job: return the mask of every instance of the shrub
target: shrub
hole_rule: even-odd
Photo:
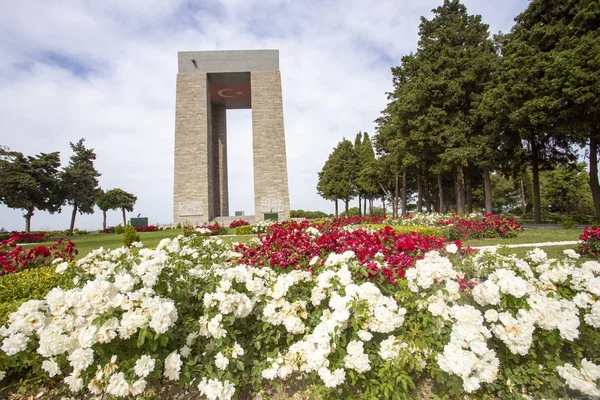
[[[139,234],[134,227],[133,227],[129,225],[124,228],[123,239],[124,246],[131,247],[134,242],[139,242],[140,240],[140,236]]]
[[[397,226],[390,226],[396,233],[400,234],[404,234],[417,233],[423,236],[445,237],[440,229],[435,228],[431,227],[415,226]],[[368,224],[365,226],[377,229],[382,229],[390,225],[380,224]],[[446,238],[453,241],[457,239],[452,239]]]
[[[221,226],[217,223],[213,224],[215,225],[197,226],[196,228],[186,227],[184,229],[184,236],[199,235],[206,236],[210,236],[221,235],[227,233],[227,229]]]
[[[244,220],[240,219],[241,220],[236,220],[231,222],[229,226],[231,228],[237,228],[237,227],[249,225],[249,222],[248,222]]]
[[[15,243],[36,243],[45,241],[48,237],[48,234],[44,232],[28,233],[24,232],[12,231],[13,232],[0,234],[0,241],[10,240],[9,239]]]
[[[176,229],[182,229],[182,227],[181,223],[178,223],[176,227]]]
[[[122,234],[124,232],[124,228],[119,224],[118,226],[114,228],[114,233],[118,234]]]
[[[134,227],[135,231],[140,232],[150,232],[157,231],[159,230],[157,226],[147,225],[143,225],[145,226],[138,226]]]
[[[0,275],[16,273],[26,269],[37,268],[50,265],[55,259],[60,258],[66,261],[72,261],[77,253],[75,248],[75,244],[66,238],[62,238],[52,245],[48,246],[40,245],[26,249],[18,245],[10,239],[0,242]]]
[[[109,227],[108,227],[102,230],[103,233],[114,233],[116,228],[117,227],[111,226]]]
[[[243,225],[245,226],[240,226],[236,228],[236,235],[243,235],[252,234],[253,232],[253,227],[250,225]]]
[[[74,270],[70,267],[65,270],[62,274],[55,272],[56,266],[51,265],[39,268],[24,270],[17,274],[13,274],[5,275],[0,277],[0,326],[5,324],[9,314],[14,311],[25,301],[44,298],[51,289],[55,287],[60,287],[66,290],[74,287],[73,279],[74,275]]]
[[[579,252],[583,255],[587,255],[596,258],[600,252],[600,227],[591,227],[586,226],[584,229],[584,233],[578,238],[583,242],[579,244]]]

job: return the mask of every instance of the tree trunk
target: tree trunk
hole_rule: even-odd
[[[490,175],[488,168],[484,168],[482,173],[484,188],[484,201],[485,213],[492,214],[492,189]]]
[[[126,223],[126,212],[125,208],[122,208],[123,224],[124,228],[127,224]]]
[[[437,174],[438,187],[439,207],[438,212],[443,214],[444,210],[444,194],[443,189],[442,178],[441,174]]]
[[[338,204],[338,199],[335,199],[335,217],[338,218],[339,216],[338,209],[339,211]]]
[[[369,211],[371,218],[373,215],[373,199],[369,199]]]
[[[385,197],[384,195],[382,198],[382,202],[383,214],[385,217],[386,213]]]
[[[541,224],[541,206],[540,193],[539,170],[539,163],[537,147],[536,145],[532,143],[532,178],[533,184],[534,206],[534,220],[536,224]]]
[[[402,187],[402,215],[407,215],[407,172],[403,170],[403,175],[402,180],[403,178]]]
[[[591,135],[590,138],[590,150],[589,173],[589,182],[591,190],[594,203],[595,210],[597,218],[600,218],[600,183],[598,179],[598,146],[599,144],[598,137]]]
[[[428,179],[424,179],[423,181],[424,191],[426,203],[426,209],[428,213],[430,213],[432,208],[432,203],[431,192],[430,194]]]
[[[458,216],[463,216],[465,212],[464,205],[465,207],[465,185],[464,174],[462,166],[458,166],[456,169],[456,207]]]
[[[522,215],[522,219],[524,219],[526,218],[527,206],[525,195],[525,189],[524,180],[522,176],[521,177],[520,181],[521,191],[521,201]]]
[[[103,210],[103,230],[106,230],[106,226],[107,212]]]
[[[363,203],[363,216],[365,216],[366,218],[367,212],[367,199],[365,196]],[[371,201],[370,198],[369,201]]]
[[[73,207],[73,209],[71,219],[70,227],[69,231],[68,236],[72,236],[73,235],[75,222],[77,210],[78,208],[76,202]]]
[[[471,215],[473,208],[472,195],[472,191],[471,178],[469,173],[465,173],[463,172],[465,176],[465,181],[466,203],[466,212]]]
[[[345,216],[348,217],[349,215],[349,203],[350,199],[344,199],[345,205]]]
[[[398,208],[399,190],[398,183],[399,175],[397,172],[395,175],[395,192],[393,202],[393,218],[397,218],[398,216]]]
[[[359,202],[358,209],[358,216],[361,217],[362,215],[362,198],[360,194],[358,197]]]
[[[24,218],[26,222],[25,231],[26,233],[30,233],[31,227],[31,218],[33,215],[34,214],[33,209],[29,209],[25,215],[24,213]]]
[[[417,176],[417,190],[418,194],[417,203],[417,210],[415,210],[419,213],[422,212],[423,200],[423,194],[422,179],[421,172],[419,169]]]

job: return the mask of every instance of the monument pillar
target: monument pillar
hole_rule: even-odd
[[[227,136],[226,109],[225,105],[219,104],[212,104],[212,118],[213,138],[215,146],[213,148],[216,165],[214,167],[216,171],[215,179],[218,184],[219,190],[215,192],[215,201],[218,206],[215,209],[219,216],[229,216],[228,195],[227,151]]]
[[[197,73],[193,74],[178,74],[177,79],[175,140],[174,177],[174,222],[193,225],[200,225],[208,220],[207,210],[209,202],[208,191],[209,176],[207,167],[208,163],[207,133],[209,129],[209,103],[207,77],[207,73]]]
[[[290,213],[289,206],[288,180],[287,176],[282,97],[280,71],[251,71],[252,105],[253,155],[254,165],[254,182],[255,216],[256,220],[262,220],[267,216],[275,214],[288,218]]]

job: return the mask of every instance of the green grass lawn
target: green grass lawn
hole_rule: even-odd
[[[123,235],[99,233],[94,233],[86,235],[78,235],[70,238],[75,244],[78,251],[77,259],[85,256],[93,250],[102,247],[106,249],[115,249],[123,246]],[[173,229],[151,232],[139,232],[140,238],[145,247],[153,248],[157,246],[160,241],[164,238],[173,238],[183,233],[183,229]],[[240,236],[220,236],[224,241],[231,242],[247,242],[257,235],[244,235]],[[32,244],[26,244],[23,246],[31,246],[41,244],[46,245],[50,245],[60,238],[59,235],[54,237],[50,237],[48,242]],[[235,229],[228,228],[228,234],[235,234]]]
[[[516,244],[567,241],[577,241],[582,232],[580,229],[545,229],[527,228],[515,238],[505,239],[494,238],[463,241],[466,246],[479,246]],[[87,235],[75,236],[71,238],[79,252],[78,258],[83,257],[94,249],[100,248],[113,249],[123,246],[122,235],[99,233],[95,233]],[[183,233],[183,229],[172,229],[153,232],[140,232],[140,238],[145,247],[155,248],[163,238],[173,238]],[[233,236],[220,236],[225,242],[247,242],[257,235],[235,235],[235,228],[227,228],[227,234]],[[562,257],[562,250],[569,248],[576,249],[576,246],[551,246],[543,249],[555,258]],[[515,249],[502,249],[500,253],[505,254],[514,253],[521,257],[532,248],[517,248]],[[61,237],[50,237],[49,242],[41,243],[49,246]]]
[[[523,232],[519,233],[518,237],[505,239],[496,238],[468,240],[464,241],[465,244],[471,246],[483,246],[501,244],[513,244],[536,243],[550,242],[569,241],[575,241],[579,240],[579,236],[583,233],[581,229],[543,228],[526,228]]]

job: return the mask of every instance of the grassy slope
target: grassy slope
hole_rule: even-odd
[[[581,229],[564,229],[560,228],[556,229],[534,228],[527,228],[516,237],[507,239],[489,238],[491,239],[479,239],[464,241],[464,243],[470,246],[480,246],[502,244],[512,244],[535,243],[566,241],[575,241],[579,240],[579,236],[583,233]]]
[[[505,239],[492,238],[488,239],[464,240],[464,244],[470,246],[477,246],[534,243],[562,241],[577,241],[582,231],[578,229],[545,229],[527,228],[515,238]],[[122,235],[98,233],[88,235],[76,236],[70,239],[74,241],[79,252],[78,257],[82,257],[94,249],[102,247],[113,249],[123,246]],[[141,232],[140,235],[141,240],[145,247],[154,247],[164,238],[173,238],[183,233],[183,229],[174,229],[154,232]],[[544,248],[545,251],[554,258],[561,257],[564,249],[571,248],[575,249],[577,246],[554,246]],[[246,242],[257,235],[244,235],[242,236],[220,236],[225,241]],[[532,248],[518,248],[516,249],[502,249],[501,253],[506,254],[510,254],[514,253],[521,257]],[[228,229],[228,235],[235,235],[235,229]],[[53,237],[50,242],[43,244],[52,244],[59,237]]]
[[[76,236],[69,238],[75,243],[77,251],[79,252],[77,258],[81,258],[93,250],[102,247],[106,249],[115,249],[123,246],[123,236],[116,234],[94,233],[86,235]],[[164,238],[173,238],[183,233],[183,229],[166,230],[151,232],[140,232],[140,238],[145,247],[155,248],[160,241]],[[221,236],[224,241],[246,242],[257,235],[246,235],[242,236]],[[49,242],[38,244],[50,245],[60,238],[59,237],[51,237]],[[235,229],[232,230],[228,229],[228,233],[235,234]]]

